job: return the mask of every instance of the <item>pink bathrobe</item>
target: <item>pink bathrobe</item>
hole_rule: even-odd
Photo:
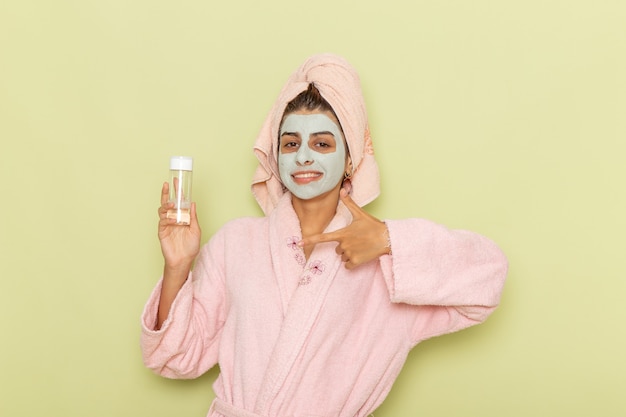
[[[386,255],[352,270],[347,270],[335,252],[335,243],[318,244],[307,261],[296,243],[302,237],[298,219],[292,207],[290,193],[285,193],[268,217],[238,219],[227,224],[202,248],[194,270],[176,298],[168,318],[159,331],[154,331],[161,283],[157,285],[144,310],[141,344],[146,365],[161,375],[172,378],[195,378],[219,363],[221,372],[213,387],[217,397],[207,415],[231,417],[342,417],[367,416],[382,403],[403,365],[410,349],[422,340],[483,322],[498,304],[507,269],[506,259],[495,244],[482,236],[466,231],[450,230],[424,219],[387,220],[393,256]],[[331,231],[344,227],[352,221],[349,211],[340,203],[337,214],[327,229]]]

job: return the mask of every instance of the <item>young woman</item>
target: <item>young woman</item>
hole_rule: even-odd
[[[142,318],[142,349],[146,366],[169,378],[196,378],[218,363],[221,372],[214,386],[216,397],[207,415],[229,417],[343,417],[366,416],[382,403],[403,365],[409,350],[424,339],[458,330],[484,321],[498,304],[507,269],[507,261],[495,243],[469,231],[451,230],[423,219],[378,220],[360,208],[379,196],[379,180],[358,75],[345,60],[330,54],[312,56],[290,77],[265,123],[254,147],[260,163],[251,188],[266,217],[237,219],[226,224],[203,247],[194,205],[191,226],[177,226],[166,217],[168,184],[163,186],[159,211],[159,237],[165,261],[164,274],[147,303]]]

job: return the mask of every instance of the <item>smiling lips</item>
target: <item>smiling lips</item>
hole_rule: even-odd
[[[307,184],[311,182],[319,180],[323,175],[323,173],[316,171],[301,171],[291,174],[291,175],[295,183],[302,185]]]

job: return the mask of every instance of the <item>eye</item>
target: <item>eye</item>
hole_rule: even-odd
[[[281,149],[285,152],[291,152],[295,151],[299,148],[300,144],[300,139],[296,136],[291,135],[287,134],[284,134],[281,139]]]
[[[317,134],[314,139],[310,145],[311,147],[316,149],[320,152],[332,152],[335,147],[335,141],[333,135],[323,134]]]

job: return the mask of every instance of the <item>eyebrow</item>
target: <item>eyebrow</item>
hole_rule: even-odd
[[[322,131],[318,132],[313,132],[312,135],[330,135],[334,137],[335,136],[332,132],[328,131]]]

